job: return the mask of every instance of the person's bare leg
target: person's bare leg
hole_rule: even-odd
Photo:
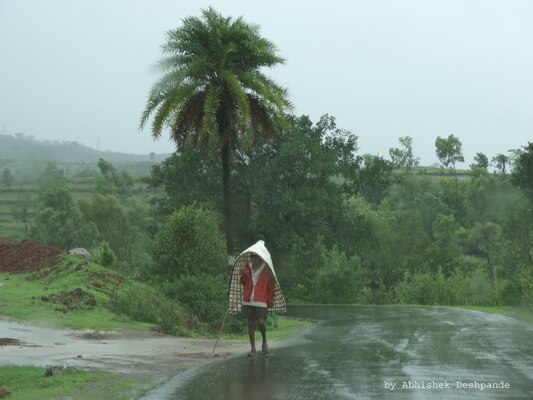
[[[258,319],[258,325],[262,338],[263,343],[266,343],[266,326],[265,321],[263,318],[259,318],[261,319]]]
[[[255,321],[251,319],[249,319],[248,322],[248,331],[251,348],[251,350],[254,354],[256,352],[255,341]]]
[[[262,351],[263,353],[267,353],[268,352],[268,348],[266,334],[266,326],[265,321],[263,318],[259,318],[261,319],[258,319],[258,326],[261,333],[262,339]]]

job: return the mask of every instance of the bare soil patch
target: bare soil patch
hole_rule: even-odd
[[[57,264],[60,258],[65,252],[61,249],[36,241],[30,240],[26,240],[19,243],[15,244],[5,238],[0,237],[0,272],[21,273],[31,272]]]

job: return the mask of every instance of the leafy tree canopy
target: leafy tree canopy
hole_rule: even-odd
[[[447,168],[451,165],[455,173],[455,167],[457,162],[464,162],[464,158],[462,152],[462,145],[458,138],[452,134],[445,138],[437,137],[435,144],[436,150],[436,154],[440,162]]]
[[[533,201],[533,143],[529,142],[527,146],[525,146],[518,156],[515,161],[515,165],[512,176],[512,182],[526,192]]]
[[[96,188],[99,193],[116,195],[123,201],[127,199],[131,194],[134,183],[132,177],[125,171],[119,173],[114,166],[114,165],[101,158],[100,158],[97,164],[102,177],[96,181]]]
[[[476,168],[484,170],[488,170],[487,169],[489,165],[489,161],[488,158],[484,153],[478,152],[474,157],[474,163],[470,164],[470,168],[474,169]]]
[[[505,155],[500,153],[501,154],[498,154],[492,158],[492,162],[495,167],[501,174],[505,174],[506,173],[506,169],[508,165],[510,160],[508,156]]]
[[[154,256],[157,264],[156,272],[162,280],[172,281],[189,275],[206,274],[220,276],[226,272],[224,268],[225,262],[225,254],[223,236],[219,228],[219,223],[217,214],[211,210],[192,205],[183,208],[173,213],[161,228],[154,242]]]
[[[412,137],[408,136],[404,137],[400,137],[399,140],[403,148],[390,148],[389,153],[393,166],[397,168],[404,168],[411,169],[419,164],[419,158],[414,156],[413,148],[412,143]]]

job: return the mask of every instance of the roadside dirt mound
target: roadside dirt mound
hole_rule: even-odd
[[[17,244],[13,244],[9,240],[0,237],[0,272],[22,273],[34,271],[56,264],[64,251],[58,248],[50,246],[40,242],[29,240],[23,241]]]
[[[56,310],[64,313],[81,309],[93,309],[96,305],[96,300],[95,296],[82,290],[80,287],[70,291],[64,291],[60,293],[47,296],[41,296],[41,300],[45,302],[55,303],[60,305],[60,307],[55,309]]]
[[[13,244],[9,239],[2,237],[0,237],[0,253],[4,247],[8,247],[13,245]]]

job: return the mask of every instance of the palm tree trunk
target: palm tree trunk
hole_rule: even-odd
[[[230,167],[230,146],[228,141],[225,141],[221,150],[222,160],[222,173],[224,212],[224,223],[227,246],[227,252],[229,256],[233,255],[234,248],[233,237],[232,211],[231,196]]]
[[[223,195],[224,225],[224,229],[226,237],[227,251],[228,257],[233,257],[234,248],[232,212],[231,189],[230,175],[231,171],[230,167],[231,159],[230,135],[229,133],[230,127],[226,116],[223,109],[220,109],[217,116],[219,132],[220,137],[222,141],[221,155],[222,159],[222,173]]]

